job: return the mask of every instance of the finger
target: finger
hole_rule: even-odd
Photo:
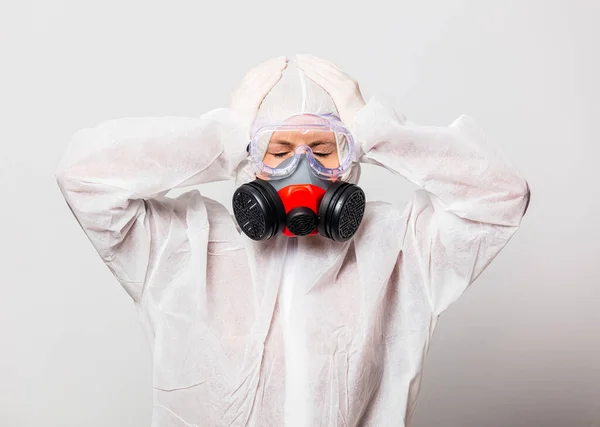
[[[303,71],[316,82],[318,79],[318,84],[334,97],[342,90],[349,87],[353,82],[351,79],[344,75],[337,74],[319,67],[305,66]]]
[[[244,80],[244,85],[251,86],[255,85],[257,86],[261,84],[270,78],[275,75],[280,75],[287,66],[288,62],[286,57],[277,57],[279,58],[274,58],[261,64],[250,72]]]
[[[278,66],[266,69],[264,69],[262,73],[256,75],[254,79],[250,83],[249,87],[255,87],[257,88],[268,87],[268,91],[282,78],[283,72],[287,66],[287,61],[282,68]]]
[[[277,70],[282,71],[287,65],[287,56],[279,56],[281,57],[272,58],[260,64],[250,71],[254,75],[258,75],[262,74],[271,70]]]
[[[264,76],[261,80],[257,82],[255,87],[257,88],[259,92],[264,93],[265,96],[277,83],[281,79],[283,75],[283,71],[278,71],[274,73],[270,73]]]
[[[253,99],[254,98],[256,109],[260,105],[266,96],[280,80],[283,75],[283,71],[279,70],[274,72],[265,73],[259,81],[259,79],[248,88],[254,93]]]
[[[332,72],[344,75],[346,74],[336,65],[332,62],[312,55],[299,55],[300,57],[299,62],[303,62],[307,64],[311,64],[314,66],[329,70]]]
[[[303,70],[311,73],[320,75],[323,79],[327,80],[328,84],[327,85],[333,89],[335,87],[341,88],[344,87],[349,87],[355,83],[353,79],[339,70],[321,66],[322,64],[307,61],[298,66]]]
[[[318,74],[328,81],[331,85],[335,85],[339,86],[347,83],[349,84],[353,82],[353,81],[349,76],[320,67],[310,66],[306,66],[302,69],[306,71],[308,70],[313,73]]]
[[[312,68],[307,68],[303,70],[306,76],[327,92],[333,97],[334,97],[335,88],[336,86],[329,79],[324,76],[317,70],[311,67]]]
[[[232,95],[232,104],[242,110],[241,115],[250,117],[255,115],[260,104],[268,93],[281,78],[283,71],[287,65],[287,61],[284,56],[282,61],[277,58],[266,62],[253,69]]]
[[[279,56],[281,57],[272,58],[256,66],[246,73],[242,80],[243,84],[256,81],[257,78],[260,79],[262,75],[263,75],[270,70],[283,70],[287,65],[287,57],[283,56]]]

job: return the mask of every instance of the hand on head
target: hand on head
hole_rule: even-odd
[[[332,63],[326,60],[311,55],[297,54],[297,65],[305,74],[310,79],[325,90],[332,98],[339,112],[340,118],[346,127],[350,128],[357,113],[365,104],[358,83]],[[239,86],[233,93],[230,108],[234,112],[247,128],[249,133],[262,101],[281,78],[288,62],[287,56],[280,56],[266,61],[249,71],[242,80]]]
[[[287,66],[287,57],[281,56],[268,60],[252,69],[245,75],[237,89],[233,92],[231,101],[230,108],[238,117],[247,129],[249,133],[261,103],[265,97],[269,92],[281,78],[283,71]]]
[[[350,128],[358,111],[366,104],[360,91],[359,84],[353,79],[342,71],[334,64],[326,60],[311,55],[297,54],[298,63],[298,67],[312,80],[324,89],[332,97],[340,115],[340,118],[346,127]]]

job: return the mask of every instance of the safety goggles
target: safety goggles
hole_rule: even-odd
[[[279,179],[290,175],[295,171],[302,156],[306,157],[311,168],[318,177],[325,179],[336,179],[350,168],[354,155],[354,140],[350,132],[337,117],[330,115],[321,115],[303,114],[290,117],[280,124],[260,126],[255,131],[249,145],[249,151],[254,173],[264,179]]]

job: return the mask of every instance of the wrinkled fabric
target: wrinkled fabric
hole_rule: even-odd
[[[293,57],[288,63],[287,67],[281,78],[264,99],[261,104],[253,125],[254,130],[262,126],[282,122],[292,116],[304,113],[320,115],[332,114],[339,117],[338,111],[332,98],[326,91],[310,79],[306,77],[303,71],[298,68],[296,61]]]
[[[154,427],[225,426],[396,426],[409,424],[419,389],[424,358],[439,316],[466,290],[511,238],[519,226],[530,196],[527,183],[502,155],[490,146],[471,118],[463,116],[447,127],[427,127],[409,123],[373,99],[355,117],[352,130],[362,149],[361,162],[377,164],[412,181],[420,187],[403,211],[388,203],[368,203],[362,225],[352,240],[341,244],[321,237],[289,238],[281,235],[267,242],[254,242],[240,234],[227,208],[193,190],[173,199],[165,196],[170,189],[232,178],[247,183],[247,135],[228,109],[215,110],[197,118],[149,118],[112,120],[76,134],[55,175],[66,201],[101,257],[134,301],[153,350]],[[258,117],[268,117],[276,107],[267,98]],[[280,102],[297,114],[293,93]]]

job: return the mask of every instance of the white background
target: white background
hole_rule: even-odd
[[[425,368],[424,380],[414,426],[477,427],[537,426],[568,427],[600,426],[600,201],[600,139],[597,125],[600,111],[600,1],[450,1],[286,2],[118,1],[3,1],[0,13],[0,224],[0,426],[123,427],[149,426],[151,413],[151,364],[149,351],[131,301],[100,260],[63,201],[52,174],[73,132],[111,118],[150,115],[196,115],[227,104],[231,91],[248,68],[274,55],[308,52],[333,60],[361,83],[365,96],[378,95],[416,123],[446,125],[463,112],[472,115],[526,176],[532,189],[532,205],[519,233],[474,286],[441,318]],[[364,168],[362,184],[369,198],[404,203],[413,189],[402,179],[373,168]],[[233,183],[205,185],[203,193],[228,205]]]

